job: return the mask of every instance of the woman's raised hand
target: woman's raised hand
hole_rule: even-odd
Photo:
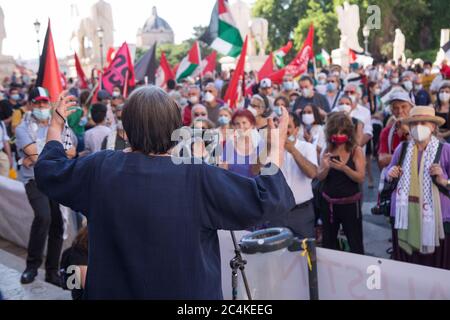
[[[52,118],[52,125],[57,125],[57,126],[62,128],[63,127],[65,122],[70,115],[76,111],[75,109],[73,110],[69,109],[77,105],[77,98],[73,96],[69,96],[67,95],[68,91],[63,91],[60,95],[57,103],[54,109],[54,115]]]

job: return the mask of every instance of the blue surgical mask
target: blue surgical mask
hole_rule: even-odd
[[[275,106],[273,109],[274,113],[279,117],[283,116],[282,115],[282,108],[279,106]]]
[[[224,116],[220,116],[218,119],[218,122],[220,126],[225,126],[229,124],[230,123],[230,119],[228,117]]]
[[[337,87],[335,83],[328,83],[327,87],[327,91],[329,92],[333,92],[337,90]]]
[[[11,96],[11,100],[12,99],[16,101],[19,101],[20,99],[20,95],[19,94],[15,94]]]
[[[293,82],[287,81],[283,83],[283,89],[287,91],[290,91],[294,89],[294,85]]]
[[[50,110],[51,109],[43,109],[35,108],[32,113],[35,118],[40,121],[45,121],[49,119],[51,115]]]
[[[83,119],[82,117],[79,123],[79,126],[84,127],[88,124],[88,119],[87,117],[83,117]]]

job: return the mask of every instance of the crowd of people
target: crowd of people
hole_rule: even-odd
[[[392,226],[392,259],[446,269],[450,269],[450,202],[449,194],[450,152],[450,68],[445,62],[439,66],[419,60],[402,62],[380,62],[364,67],[356,63],[345,69],[337,65],[325,66],[295,78],[288,74],[284,76],[282,83],[274,83],[269,79],[256,79],[253,73],[248,73],[236,108],[231,108],[228,101],[223,101],[230,77],[230,73],[208,74],[201,78],[187,78],[180,83],[170,80],[164,90],[177,107],[180,122],[178,127],[188,132],[188,140],[178,141],[168,150],[161,135],[143,137],[138,143],[136,136],[145,135],[148,126],[157,127],[174,115],[161,109],[141,128],[123,120],[130,98],[122,96],[123,88],[117,87],[111,92],[79,89],[76,81],[69,80],[69,93],[76,99],[67,115],[62,117],[65,121],[62,141],[67,159],[87,159],[103,150],[127,152],[131,150],[149,150],[159,154],[170,151],[178,156],[200,158],[208,164],[250,179],[260,177],[271,161],[270,152],[276,144],[273,138],[286,109],[289,113],[281,170],[294,199],[294,205],[283,213],[245,226],[249,231],[273,226],[290,228],[295,236],[302,238],[315,238],[325,249],[342,249],[338,239],[342,232],[347,239],[351,253],[364,254],[362,203],[364,199],[362,184],[366,181],[369,188],[379,188],[380,203],[371,211],[375,214],[386,214]],[[60,285],[60,266],[64,227],[57,195],[51,198],[36,181],[35,166],[46,144],[52,118],[59,116],[52,107],[46,90],[16,77],[0,86],[0,175],[15,178],[14,171],[18,171],[18,179],[24,183],[28,199],[35,215],[30,232],[27,264],[21,280],[24,284],[33,282],[43,261],[44,248],[47,238],[46,281]],[[87,265],[88,237],[81,215],[90,215],[75,205],[80,234],[70,252],[64,253],[61,265]],[[197,200],[220,208],[224,199],[210,199],[205,195]],[[380,186],[375,185],[373,164],[381,169]],[[221,186],[220,178],[212,188],[227,188],[226,182]],[[110,197],[121,195],[112,186]],[[73,190],[81,198],[84,191]],[[62,169],[54,175],[69,173]],[[77,203],[60,196],[67,203]],[[80,292],[75,292],[74,297],[81,298]],[[120,166],[133,164],[122,162]]]

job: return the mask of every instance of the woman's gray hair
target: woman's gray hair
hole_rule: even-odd
[[[155,86],[145,86],[137,89],[133,92],[124,106],[122,117],[124,130],[126,131],[129,142],[134,151],[139,151],[145,154],[162,154],[166,153],[176,145],[176,141],[170,140],[174,131],[182,127],[181,113],[176,103],[161,89]]]

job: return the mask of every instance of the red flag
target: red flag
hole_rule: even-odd
[[[237,64],[236,69],[233,74],[233,76],[229,84],[228,89],[225,95],[224,100],[232,109],[236,108],[238,100],[239,82],[244,77],[245,71],[245,66],[247,51],[248,37],[246,37],[239,60]]]
[[[48,22],[48,27],[44,43],[42,54],[40,59],[40,63],[36,85],[44,88],[48,91],[51,102],[57,102],[60,94],[63,90],[60,71],[59,66],[54,47],[54,44],[51,29],[50,18]]]
[[[107,62],[107,66],[111,66],[110,65],[112,62],[115,56],[115,49],[112,47],[110,47],[107,52],[106,57]]]
[[[168,80],[174,80],[174,77],[175,78],[169,63],[168,62],[164,52],[162,52],[160,60],[160,65],[156,72],[156,79],[155,84],[161,88],[165,88],[167,84]]]
[[[202,72],[202,76],[203,76],[208,72],[214,72],[216,68],[217,54],[217,53],[218,52],[214,51],[205,59],[207,63]]]
[[[128,88],[135,87],[135,76],[134,67],[129,50],[127,43],[125,42],[122,46],[117,52],[111,64],[104,73],[102,79],[103,89],[107,90],[111,94],[115,86],[120,87],[125,87],[125,81]]]
[[[258,81],[260,81],[263,79],[268,77],[274,73],[274,72],[273,53],[270,53],[270,54],[263,66],[258,73]]]
[[[297,55],[295,59],[286,67],[286,72],[290,74],[294,77],[296,77],[306,72],[308,67],[308,61],[314,58],[313,46],[314,36],[314,27],[312,23],[311,25],[306,40],[301,50]]]
[[[75,53],[74,57],[75,59],[75,63],[77,75],[80,82],[80,88],[83,89],[87,89],[88,87],[88,85],[86,77],[82,67],[79,59],[76,53]]]

